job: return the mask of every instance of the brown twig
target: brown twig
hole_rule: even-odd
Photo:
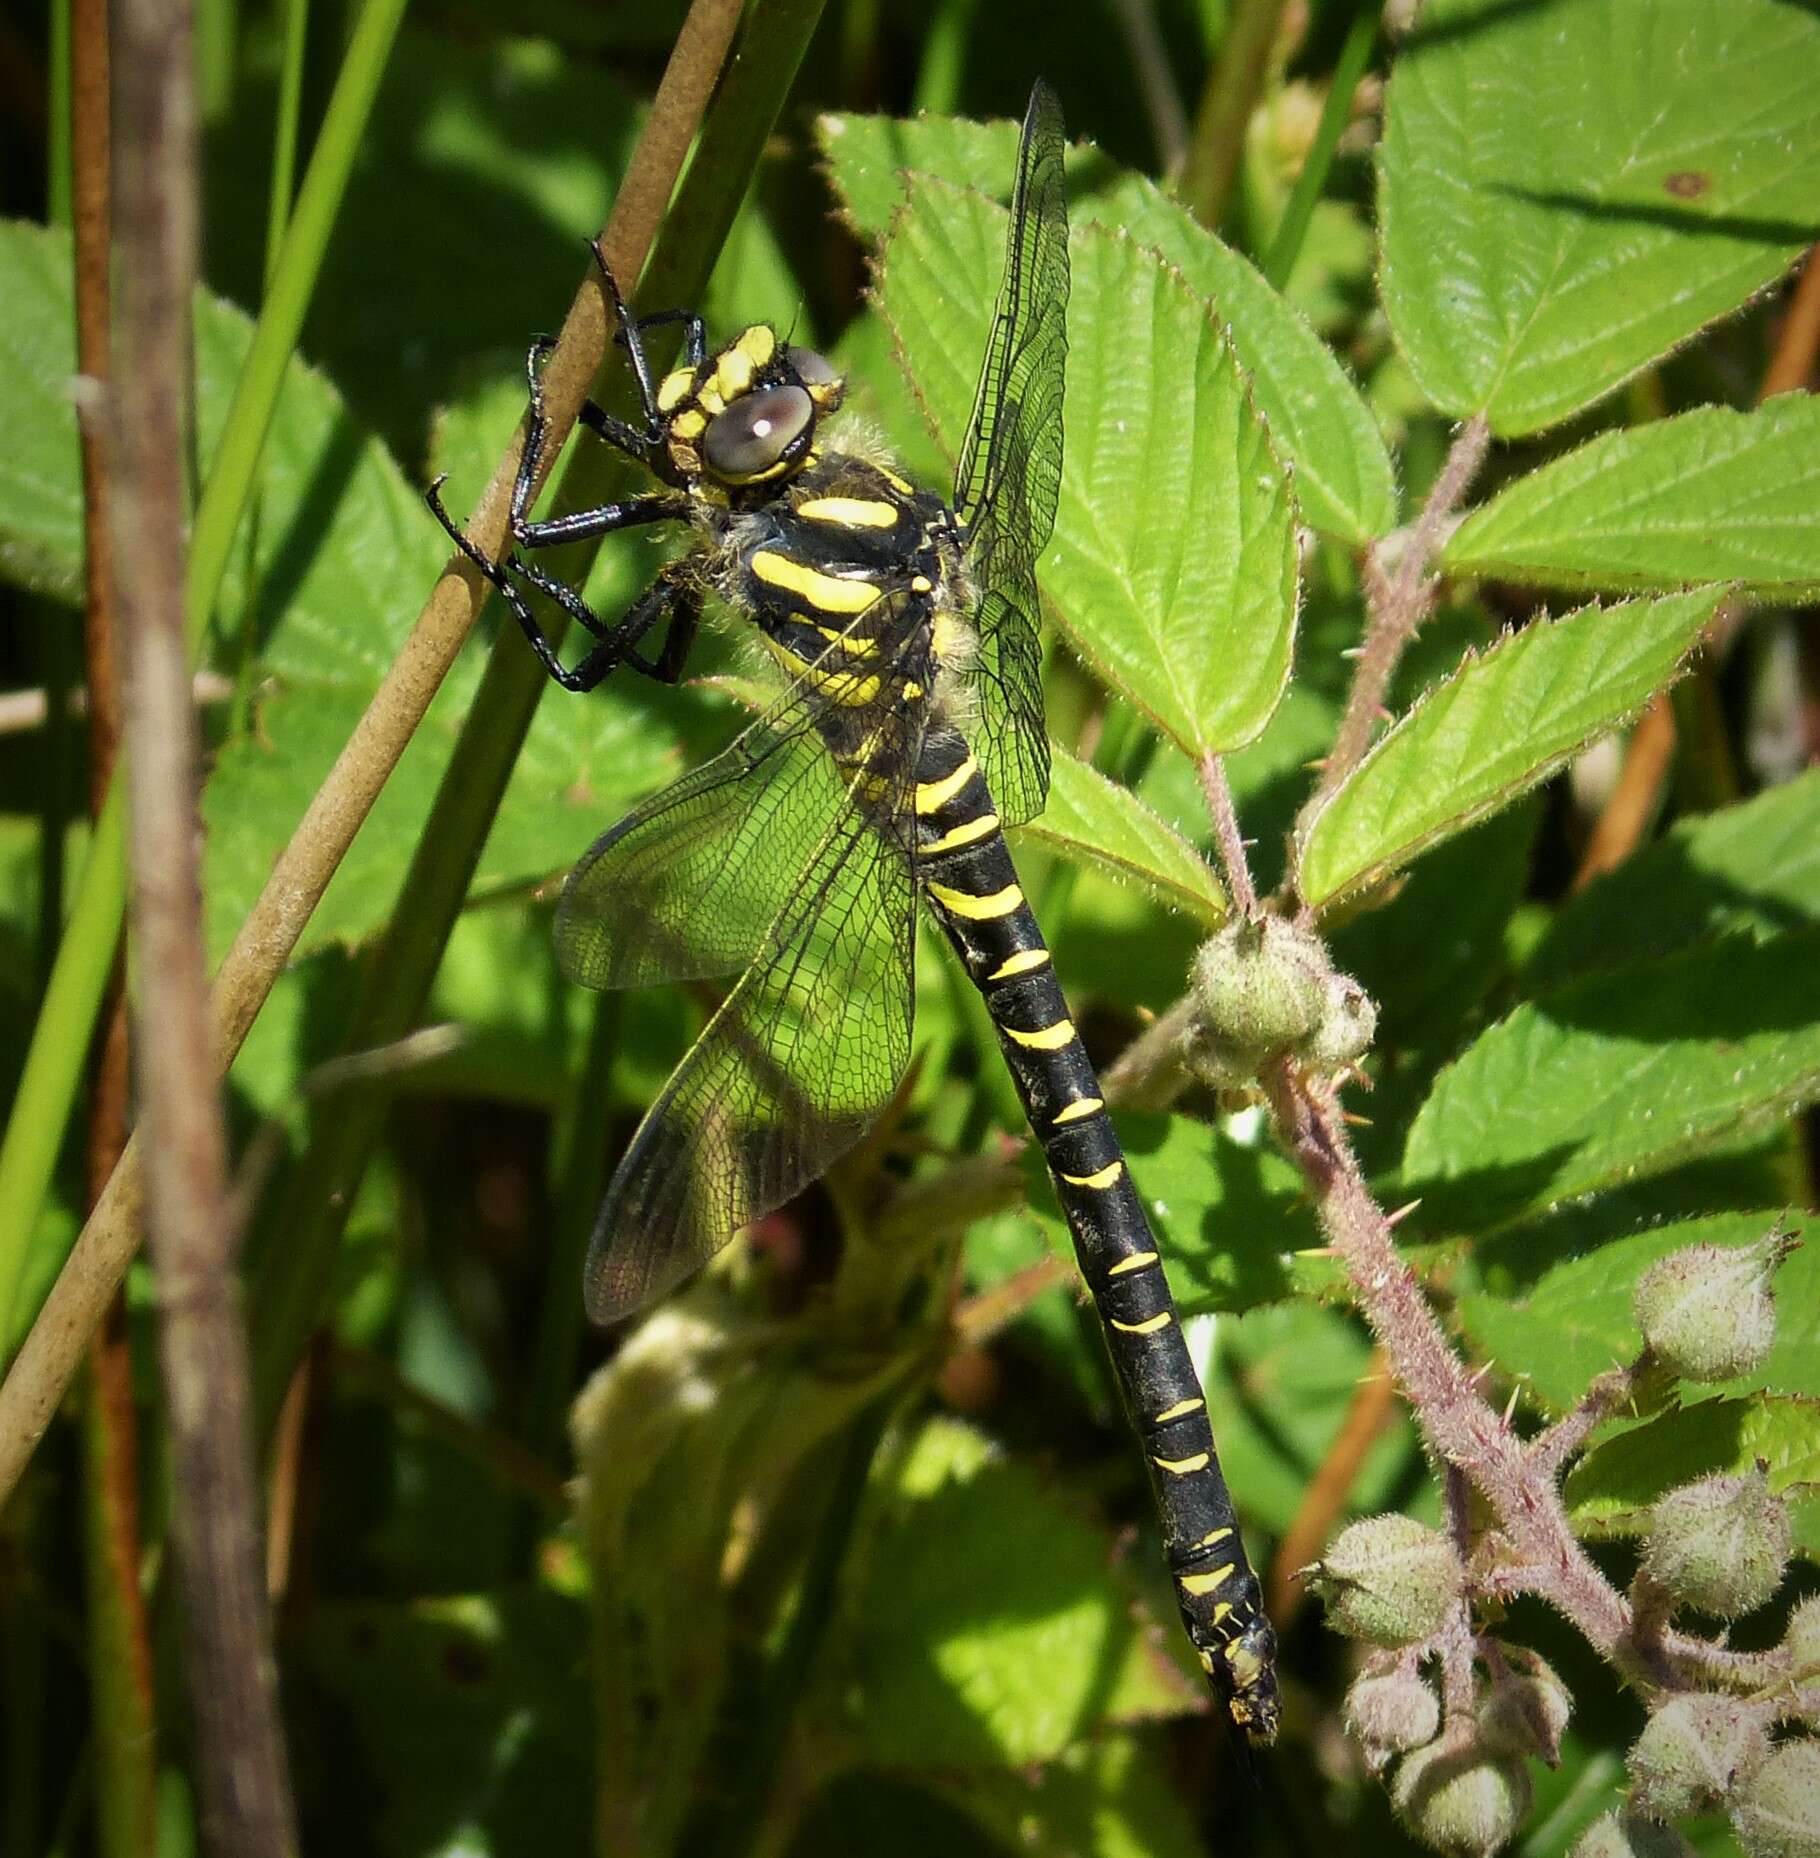
[[[1800,389],[1812,379],[1820,349],[1820,245],[1811,249],[1804,269],[1790,301],[1774,352],[1759,387],[1758,403],[1778,394]]]
[[[127,674],[125,724],[132,762],[128,812],[151,1219],[173,1479],[173,1530],[182,1584],[204,1845],[220,1858],[283,1858],[296,1847],[272,1678],[251,1459],[247,1365],[226,1180],[226,1146],[208,1009],[198,855],[199,755],[184,641],[185,397],[198,226],[197,130],[190,16],[160,0],[119,0],[116,126],[120,178],[115,225],[121,280],[111,444],[113,542],[136,572],[118,588]]]
[[[278,861],[217,974],[212,993],[217,1064],[226,1070],[347,849],[425,713],[477,615],[486,589],[475,569],[456,555],[439,578],[403,647]],[[0,1504],[5,1501],[57,1408],[87,1340],[137,1248],[143,1199],[141,1144],[133,1139],[0,1387]],[[619,276],[637,276],[724,58],[740,11],[738,0],[695,0],[678,40],[601,241]],[[542,375],[550,433],[547,459],[556,457],[607,351],[606,323],[598,280],[590,266]],[[504,549],[508,499],[523,441],[521,428],[475,507],[467,530],[477,546],[496,555]]]
[[[1343,1513],[1365,1458],[1395,1414],[1395,1386],[1383,1348],[1377,1347],[1355,1385],[1347,1411],[1277,1548],[1268,1580],[1267,1610],[1281,1633],[1307,1600],[1307,1589],[1299,1580],[1300,1571],[1318,1557]]]
[[[155,1711],[152,1656],[142,1577],[138,1442],[132,1354],[123,1296],[118,1292],[88,1347],[89,1396],[83,1433],[89,1533],[85,1558],[102,1848],[115,1853],[149,1850],[155,1842],[153,1759]],[[69,16],[74,290],[78,371],[91,382],[104,383],[110,375],[111,178],[108,9],[106,0],[72,0]],[[100,811],[117,766],[121,722],[105,425],[95,395],[77,399],[83,489],[85,594],[83,634],[91,816]],[[124,959],[117,957],[103,1003],[89,1068],[85,1204],[92,1209],[127,1142],[129,1058]]]

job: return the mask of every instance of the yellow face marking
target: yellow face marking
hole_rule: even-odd
[[[1016,977],[1047,965],[1049,961],[1048,950],[1040,948],[1015,952],[986,978],[995,981]],[[1064,1120],[1058,1116],[1057,1121]]]
[[[1112,1328],[1122,1333],[1138,1335],[1150,1335],[1168,1327],[1173,1321],[1173,1313],[1166,1310],[1136,1323],[1126,1323],[1114,1319],[1109,1323]]]
[[[1001,1028],[1010,1039],[1020,1046],[1030,1049],[1053,1051],[1062,1049],[1072,1042],[1077,1034],[1071,1020],[1064,1018],[1049,1026],[1031,1031],[1024,1031],[1009,1027]],[[1079,1185],[1104,1184],[1098,1174],[1074,1183]]]
[[[677,415],[671,423],[672,436],[689,439],[697,438],[705,429],[707,423],[703,414],[697,409],[691,409]]]
[[[1210,1453],[1201,1452],[1180,1460],[1169,1460],[1153,1456],[1153,1462],[1161,1469],[1170,1475],[1179,1476],[1189,1475],[1206,1468],[1210,1461]]]
[[[699,389],[696,397],[699,405],[708,415],[717,416],[726,410],[726,401],[711,380]]]
[[[1129,1256],[1110,1268],[1107,1275],[1113,1277],[1144,1269],[1158,1262],[1158,1254],[1153,1250],[1147,1250]]]
[[[898,507],[885,501],[843,497],[825,497],[808,500],[796,506],[796,514],[806,520],[840,526],[888,529],[897,526]]]
[[[1124,1172],[1123,1160],[1115,1160],[1103,1168],[1088,1175],[1078,1177],[1064,1174],[1060,1177],[1068,1184],[1092,1190],[1104,1190],[1114,1184]]]
[[[917,784],[914,801],[915,811],[920,815],[932,814],[940,810],[964,788],[977,770],[977,762],[969,754],[951,773],[935,781]]]
[[[1228,1537],[1232,1534],[1232,1528],[1228,1526],[1210,1532],[1206,1535],[1196,1544],[1196,1548],[1205,1548],[1211,1546]]]
[[[1023,903],[1023,893],[1018,885],[1012,884],[991,895],[982,897],[931,882],[927,887],[932,898],[952,915],[967,920],[990,920],[1010,914]]]
[[[1086,1096],[1077,1099],[1064,1106],[1053,1118],[1053,1125],[1067,1124],[1098,1113],[1104,1107],[1103,1100],[1095,1096]],[[1114,1272],[1135,1267],[1135,1259],[1113,1267]],[[1154,1258],[1154,1253],[1139,1255],[1147,1261]]]
[[[919,855],[934,856],[975,843],[999,830],[1000,820],[996,812],[989,811],[963,822],[938,838],[920,846]]]
[[[694,369],[684,368],[672,372],[665,377],[658,388],[657,404],[660,411],[668,412],[686,398],[692,390],[694,382]]]
[[[1196,1597],[1208,1595],[1222,1587],[1234,1571],[1235,1564],[1228,1564],[1212,1572],[1182,1575],[1178,1577],[1179,1584],[1184,1593]]]
[[[758,550],[750,558],[750,566],[760,580],[794,594],[822,611],[849,614],[864,613],[879,597],[877,586],[862,580],[847,580],[824,574],[776,551]]]
[[[754,373],[754,366],[751,358],[737,345],[721,355],[716,365],[714,381],[716,390],[728,401],[738,398],[750,389]]]
[[[933,583],[927,576],[919,574],[913,577],[911,584],[912,591],[918,594],[927,594],[933,591]]]
[[[1206,1402],[1198,1397],[1183,1400],[1155,1415],[1151,1423],[1159,1425],[1169,1423],[1204,1408]]]
[[[743,331],[734,344],[735,348],[744,354],[755,368],[760,368],[770,361],[776,350],[776,337],[774,331],[766,325],[754,325]]]

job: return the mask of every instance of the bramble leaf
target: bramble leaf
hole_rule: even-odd
[[[1810,9],[1769,0],[1660,0],[1641,10],[1628,0],[1565,0],[1512,6],[1505,0],[1433,0],[1399,54],[1386,94],[1379,190],[1383,301],[1397,339],[1423,391],[1449,414],[1485,413],[1499,435],[1527,434],[1561,422],[1774,281],[1813,238],[1820,218],[1820,166],[1810,158],[1820,132],[1820,21]]]
[[[1669,679],[1717,607],[1721,590],[1709,589],[1606,608],[1595,604],[1554,621],[1539,621],[1504,637],[1425,694],[1327,800],[1305,830],[1298,851],[1298,888],[1305,901],[1318,908],[1382,880],[1431,845],[1492,812],[1560,766],[1568,757],[1621,722]]]

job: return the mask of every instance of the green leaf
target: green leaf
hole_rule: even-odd
[[[1526,992],[1538,992],[1587,971],[1621,965],[1724,934],[1744,932],[1761,940],[1788,928],[1820,922],[1820,769],[1813,769],[1744,803],[1677,822],[1669,833],[1572,898],[1560,909],[1523,972]]]
[[[1169,1283],[1185,1315],[1208,1310],[1242,1311],[1290,1294],[1289,1262],[1293,1252],[1321,1243],[1312,1215],[1298,1205],[1302,1184],[1294,1169],[1272,1146],[1246,1147],[1216,1128],[1188,1116],[1119,1111],[1116,1123],[1135,1183],[1160,1240]],[[1072,1256],[1072,1245],[1039,1151],[1032,1149],[1026,1155],[1032,1207],[1059,1255]]]
[[[1705,581],[1737,581],[1765,598],[1802,601],[1820,589],[1820,399],[1791,392],[1745,414],[1714,406],[1604,435],[1518,479],[1460,525],[1441,552],[1444,566],[1457,573],[1575,588],[1656,590]]]
[[[1297,598],[1296,526],[1287,481],[1211,310],[1168,268],[1126,241],[1090,227],[1071,237],[1074,295],[1070,329],[1068,437],[1055,539],[1047,559],[1046,588],[1071,639],[1102,674],[1196,757],[1238,746],[1260,733],[1281,694],[1290,663]],[[983,198],[919,177],[885,254],[880,302],[945,450],[956,453],[968,418],[1004,249],[1007,215]]]
[[[1810,9],[1769,0],[1659,0],[1641,12],[1631,0],[1558,0],[1514,7],[1505,0],[1433,0],[1397,60],[1386,95],[1379,192],[1383,300],[1398,342],[1428,397],[1454,416],[1483,412],[1500,435],[1531,433],[1564,420],[1777,279],[1813,236],[1820,213],[1820,21]]]
[[[944,1442],[954,1422],[932,1422],[905,1470],[906,1496],[873,1545],[868,1586],[856,1608],[852,1671],[865,1699],[856,1724],[868,1760],[895,1768],[989,1767],[1049,1759],[1102,1724],[1181,1712],[1199,1700],[1186,1675],[1151,1643],[1134,1612],[1134,1598],[1108,1535],[1050,1497],[1026,1467],[1014,1461],[956,1462]],[[932,1452],[941,1460],[939,1471],[918,1463]]]
[[[1425,1218],[1484,1230],[1567,1200],[1663,1171],[1780,1118],[1820,1095],[1820,929],[1805,929],[1755,945],[1733,938],[1580,982],[1517,1008],[1441,1074],[1411,1127],[1402,1167],[1402,1191],[1426,1194]]]
[[[1123,173],[1093,151],[1077,150],[1070,155],[1071,213],[1076,224],[1118,228],[1181,272],[1194,292],[1216,304],[1279,454],[1293,466],[1301,514],[1312,527],[1361,544],[1393,527],[1397,513],[1396,481],[1382,435],[1357,386],[1302,315],[1269,286],[1251,263],[1228,247],[1146,177]],[[817,129],[831,183],[863,237],[882,243],[907,190],[906,170],[929,174],[997,199],[1007,195],[1013,171],[1017,126],[934,118],[905,122],[882,117],[823,116]]]
[[[80,461],[74,397],[76,367],[71,286],[71,249],[68,234],[21,222],[0,221],[0,402],[7,410],[7,443],[0,450],[0,573],[7,581],[73,604],[81,598],[83,561]]]
[[[1198,851],[1136,796],[1085,763],[1058,749],[1053,754],[1050,790],[1043,815],[1013,835],[1016,840],[1027,835],[1080,862],[1138,882],[1167,905],[1191,912],[1210,927],[1224,920],[1228,907],[1210,867]]]
[[[1720,589],[1707,590],[1604,608],[1595,604],[1554,621],[1538,621],[1505,636],[1427,694],[1378,743],[1311,820],[1298,849],[1298,887],[1306,903],[1318,908],[1383,880],[1426,848],[1504,805],[1627,717],[1671,677],[1719,603]]]
[[[1689,1245],[1741,1246],[1760,1240],[1783,1217],[1791,1228],[1801,1225],[1801,1215],[1791,1212],[1734,1212],[1680,1222],[1623,1237],[1546,1271],[1529,1294],[1515,1302],[1481,1293],[1467,1294],[1456,1306],[1457,1319],[1476,1351],[1496,1361],[1500,1375],[1518,1382],[1545,1409],[1558,1414],[1574,1404],[1597,1374],[1635,1360],[1643,1340],[1631,1313],[1636,1280],[1651,1263]],[[1741,1392],[1761,1389],[1820,1397],[1820,1248],[1809,1245],[1797,1250],[1776,1275],[1777,1339],[1768,1359],[1756,1373],[1728,1385]]]
[[[1563,1486],[1575,1532],[1595,1538],[1638,1535],[1646,1527],[1650,1505],[1669,1490],[1712,1473],[1745,1474],[1765,1463],[1772,1491],[1779,1493],[1820,1485],[1820,1401],[1783,1395],[1748,1399],[1716,1398],[1670,1411],[1601,1445],[1582,1460]],[[1796,1544],[1809,1557],[1820,1557],[1820,1501],[1810,1496],[1794,1505]]]

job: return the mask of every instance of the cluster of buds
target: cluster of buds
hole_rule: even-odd
[[[1372,1649],[1346,1700],[1346,1720],[1373,1771],[1387,1776],[1393,1806],[1417,1839],[1452,1858],[1489,1858],[1515,1834],[1530,1807],[1529,1759],[1556,1763],[1573,1702],[1563,1682],[1537,1655],[1474,1630],[1474,1582],[1453,1539],[1403,1516],[1378,1516],[1348,1527],[1308,1575],[1334,1629]],[[1814,1693],[1820,1674],[1820,1596],[1795,1608],[1775,1659],[1778,1683],[1746,1693],[1667,1687],[1650,1693],[1651,1712],[1628,1758],[1628,1797],[1582,1832],[1571,1858],[1691,1858],[1692,1848],[1673,1821],[1715,1809],[1728,1815],[1747,1858],[1820,1858],[1820,1737]],[[1741,1474],[1713,1473],[1666,1492],[1650,1510],[1633,1600],[1639,1645],[1681,1608],[1728,1622],[1767,1604],[1781,1587],[1794,1545],[1789,1509],[1761,1463]],[[1654,1264],[1638,1281],[1633,1305],[1645,1346],[1626,1383],[1730,1380],[1759,1370],[1776,1341],[1773,1277],[1795,1243],[1780,1230],[1749,1246],[1690,1246]],[[1293,959],[1261,967],[1260,951],[1222,970],[1226,1047],[1320,1026],[1325,969]],[[1423,1672],[1432,1661],[1445,1676],[1438,1690]]]

